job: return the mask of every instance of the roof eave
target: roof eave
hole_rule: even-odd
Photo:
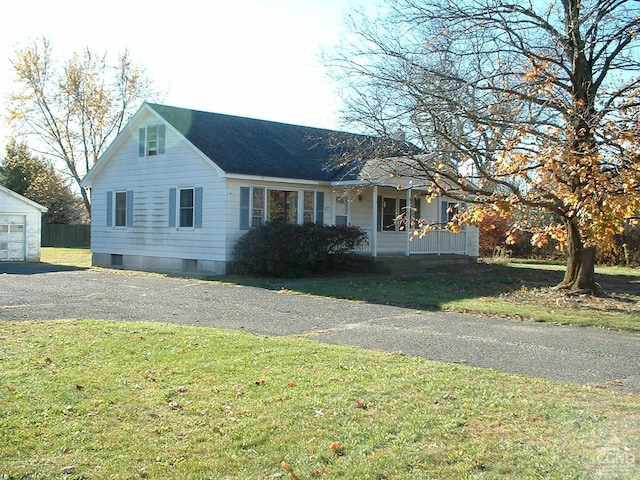
[[[323,185],[330,186],[332,182],[324,180],[304,179],[281,177],[276,177],[257,175],[230,173],[226,173],[224,176],[228,179],[251,181],[260,181],[278,183],[303,184],[304,185]]]

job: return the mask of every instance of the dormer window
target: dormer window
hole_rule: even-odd
[[[165,125],[161,124],[149,125],[139,129],[139,157],[150,157],[159,155],[165,153]]]

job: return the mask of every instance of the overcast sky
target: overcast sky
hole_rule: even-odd
[[[115,56],[128,48],[133,61],[145,66],[157,89],[167,93],[161,101],[170,105],[324,128],[340,128],[339,115],[340,104],[335,87],[328,79],[319,58],[321,51],[335,46],[344,30],[344,17],[356,6],[373,4],[375,0],[184,0],[173,2],[138,0],[112,0],[105,2],[85,0],[0,0],[0,114],[0,143],[4,144],[9,131],[5,123],[6,95],[14,87],[10,61],[16,50],[43,36],[50,40],[55,56],[65,59],[86,47]]]

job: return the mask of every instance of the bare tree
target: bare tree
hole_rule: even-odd
[[[424,155],[409,155],[384,164],[390,172],[420,180],[432,196],[443,193],[473,205],[456,219],[461,222],[479,221],[489,211],[510,215],[522,210],[521,218],[532,218],[531,211],[560,219],[535,230],[534,241],[541,245],[553,237],[567,247],[568,263],[565,278],[558,287],[595,292],[594,266],[597,248],[608,248],[640,209],[640,179],[638,134],[640,130],[639,86],[640,4],[626,0],[554,0],[550,1],[472,0],[392,0],[375,18],[355,12],[349,20],[351,39],[327,63],[344,82],[345,118],[370,133],[387,136],[400,126],[411,140],[423,149]]]
[[[19,134],[36,137],[42,147],[37,152],[51,160],[62,161],[68,173],[80,188],[86,210],[90,212],[90,200],[85,190],[79,186],[82,178],[121,129],[132,114],[147,97],[156,95],[142,67],[134,65],[126,51],[119,56],[116,65],[110,65],[105,54],[97,54],[87,48],[80,53],[73,53],[67,61],[58,63],[53,57],[51,44],[45,37],[16,52],[12,62],[18,87],[9,97],[8,119]]]

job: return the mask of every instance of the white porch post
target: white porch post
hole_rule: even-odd
[[[373,197],[372,206],[373,204],[372,213],[372,232],[370,241],[371,245],[371,255],[376,258],[377,254],[377,211],[378,207],[377,202],[378,194],[378,189],[377,185],[373,185]]]
[[[405,231],[406,229],[405,236],[406,240],[405,251],[405,255],[408,256],[410,255],[410,234],[412,218],[412,209],[411,196],[412,190],[407,188],[406,193],[405,221]]]

